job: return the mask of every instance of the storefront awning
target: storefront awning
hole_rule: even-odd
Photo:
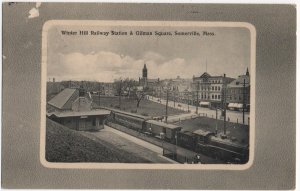
[[[205,106],[209,106],[210,104],[210,102],[200,102],[200,107],[201,105]]]
[[[238,109],[243,108],[243,104],[239,103],[229,103],[228,106],[230,108],[240,108]]]

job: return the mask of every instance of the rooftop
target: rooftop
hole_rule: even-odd
[[[227,87],[243,87],[244,80],[245,78],[245,87],[251,86],[250,85],[250,77],[247,75],[240,75],[237,79],[233,81],[229,84],[228,85]]]
[[[49,104],[57,108],[62,109],[63,109],[63,106],[67,103],[74,93],[76,93],[77,89],[66,88],[50,100],[48,103]]]
[[[48,117],[53,116],[60,118],[68,117],[72,117],[87,116],[104,115],[109,115],[110,113],[110,111],[109,110],[101,109],[96,109],[98,110],[84,111],[60,111],[62,112],[56,111],[48,113],[47,114]]]

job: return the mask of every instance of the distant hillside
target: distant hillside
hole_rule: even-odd
[[[82,135],[78,132],[67,128],[52,121],[47,118],[46,137],[46,160],[50,162],[99,162],[132,163],[148,163],[150,162],[142,158],[137,157],[129,153],[123,151],[115,147],[110,148],[104,145],[108,143],[103,144],[94,141]]]

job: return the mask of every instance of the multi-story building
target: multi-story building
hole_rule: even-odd
[[[174,79],[165,79],[160,81],[160,83],[155,86],[155,91],[154,95],[161,98],[166,99],[166,90],[167,88],[169,92],[169,96],[168,99],[174,101],[174,98],[176,102],[188,102],[190,96],[189,95],[191,91],[191,87],[192,81],[191,79],[186,79],[178,77]]]
[[[238,78],[230,83],[227,87],[227,98],[226,102],[228,103],[228,108],[232,110],[242,110],[244,106],[246,110],[248,110],[250,105],[250,76],[247,68],[246,74],[238,76]],[[245,103],[245,107],[244,105]]]
[[[234,79],[229,77],[223,76],[212,76],[206,72],[205,72],[199,77],[193,77],[192,89],[192,93],[194,104],[199,105],[205,107],[221,107],[222,101],[222,96],[223,88],[227,86],[227,84],[231,83]],[[197,102],[198,99],[198,104]]]

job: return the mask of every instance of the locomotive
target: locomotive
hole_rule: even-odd
[[[249,146],[246,144],[242,144],[221,136],[215,134],[209,131],[206,131],[199,129],[193,132],[186,131],[178,133],[178,145],[179,145],[190,150],[192,150],[198,153],[202,153],[211,157],[221,159],[224,161],[231,163],[245,163],[248,161],[249,153]]]
[[[159,138],[171,143],[193,151],[207,155],[212,157],[217,158],[230,163],[246,163],[248,159],[249,152],[248,145],[239,143],[233,140],[227,138],[221,137],[212,132],[199,129],[193,132],[187,131],[182,131],[182,127],[173,124],[169,124],[154,120],[151,117],[139,115],[117,110],[111,110],[110,116],[108,118],[109,121],[116,123],[139,132],[151,135],[151,136]]]

